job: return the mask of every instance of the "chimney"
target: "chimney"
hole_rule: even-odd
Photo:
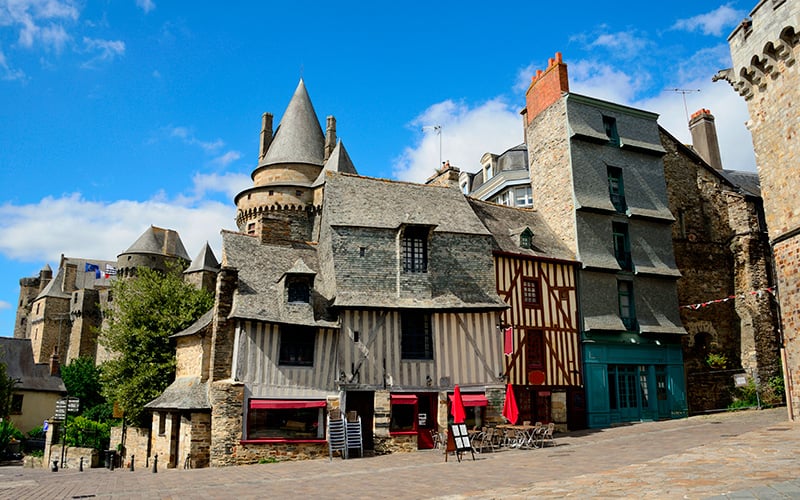
[[[703,108],[692,114],[689,123],[689,127],[695,152],[712,167],[717,170],[722,170],[722,165],[717,135],[715,125],[715,118],[708,109]]]
[[[50,376],[60,376],[60,358],[57,350],[54,350],[50,358],[49,369],[50,367]]]
[[[263,159],[265,156],[273,138],[273,114],[265,112],[262,116],[262,128],[260,136],[260,140],[259,161]]]
[[[561,53],[557,52],[554,58],[550,58],[548,62],[548,68],[544,71],[538,69],[536,75],[532,77],[532,81],[526,93],[526,106],[524,115],[528,124],[544,110],[559,99],[564,92],[569,92],[567,65],[563,62]]]
[[[458,188],[459,186],[460,168],[454,166],[450,166],[449,160],[445,162],[444,161],[441,169],[437,170],[435,174],[426,180],[426,184],[433,185],[437,185],[447,187],[453,187]]]
[[[325,139],[324,156],[323,161],[327,161],[334,149],[336,145],[336,120],[334,116],[328,116],[326,126],[326,134]]]

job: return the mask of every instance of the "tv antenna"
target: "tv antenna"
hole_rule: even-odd
[[[689,118],[688,108],[686,100],[686,94],[693,93],[702,91],[699,89],[685,89],[675,88],[666,90],[682,94],[684,107],[685,108],[686,120],[688,124]]]
[[[424,131],[433,130],[439,137],[439,164],[437,170],[442,167],[442,125],[432,125],[430,126],[423,126],[422,129]]]

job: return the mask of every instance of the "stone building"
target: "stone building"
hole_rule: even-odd
[[[118,277],[133,276],[138,265],[164,271],[171,261],[185,269],[190,260],[177,231],[151,226],[127,249],[114,260],[75,258],[62,256],[55,276],[47,264],[36,277],[20,279],[20,293],[14,334],[15,338],[30,339],[36,363],[46,363],[54,352],[59,356],[61,363],[65,364],[79,357],[88,357],[100,363],[110,355],[97,343],[97,335],[102,323],[102,310],[110,304],[109,292],[112,281]],[[213,252],[206,246],[185,273],[187,281],[196,282],[198,286],[214,287],[215,277]]]
[[[660,129],[661,143],[666,152],[663,158],[670,209],[676,219],[671,230],[676,262],[682,276],[677,282],[681,319],[688,333],[684,340],[684,360],[687,376],[687,395],[690,414],[726,408],[731,401],[734,383],[731,375],[743,372],[765,383],[780,373],[779,340],[779,324],[775,299],[772,294],[772,263],[757,173],[722,169],[714,119],[709,110],[703,109],[693,115],[689,123],[693,142],[692,147],[684,145],[664,129]],[[728,362],[723,366],[708,366],[709,354],[724,355]]]
[[[746,101],[750,117],[748,127],[752,135],[770,241],[773,251],[783,333],[783,362],[789,417],[794,420],[800,415],[800,281],[797,277],[800,266],[800,210],[796,196],[800,189],[800,137],[798,133],[798,96],[800,92],[800,72],[798,62],[800,55],[798,28],[800,24],[800,0],[760,0],[749,15],[728,37],[733,67],[719,72],[714,79],[726,79]]]
[[[672,248],[671,229],[674,219],[669,209],[657,115],[570,92],[566,65],[558,53],[545,70],[537,72],[527,92],[524,116],[534,208],[581,263],[579,278],[580,329],[583,346],[587,426],[600,427],[619,422],[682,417],[688,413],[681,343],[686,332],[680,321],[676,281],[680,276]]]

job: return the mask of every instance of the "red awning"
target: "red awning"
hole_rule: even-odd
[[[255,399],[251,399],[249,409],[288,409],[311,408],[322,408],[326,407],[326,400],[297,400]]]
[[[488,406],[488,400],[485,395],[481,394],[462,394],[462,401],[464,406],[476,407]],[[451,403],[453,399],[453,395],[449,395]]]
[[[418,399],[416,395],[412,394],[391,394],[390,397],[391,404],[417,404]]]

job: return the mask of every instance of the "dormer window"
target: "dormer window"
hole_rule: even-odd
[[[288,303],[310,303],[310,283],[307,277],[291,277],[287,279]]]
[[[606,116],[602,116],[603,121],[604,129],[609,141],[609,145],[620,146],[620,140],[618,132],[617,127],[616,119],[612,117]]]
[[[526,228],[520,235],[520,247],[524,249],[531,249],[533,245],[532,241],[533,239],[533,233],[530,228]]]

